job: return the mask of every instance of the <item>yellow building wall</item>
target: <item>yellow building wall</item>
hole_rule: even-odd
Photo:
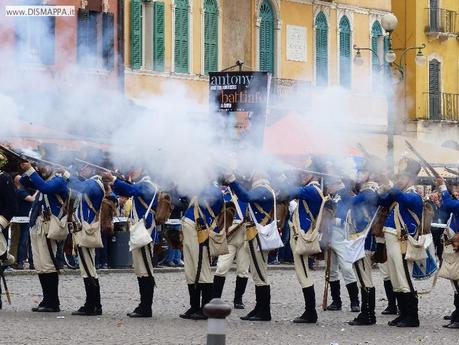
[[[392,0],[393,11],[399,20],[399,24],[394,34],[394,46],[403,48],[421,45],[425,42],[426,48],[422,51],[427,58],[426,64],[419,66],[415,64],[416,50],[410,51],[406,56],[407,65],[404,84],[405,89],[400,92],[404,98],[404,115],[411,121],[428,118],[428,99],[426,94],[429,90],[429,60],[435,58],[441,61],[441,92],[459,94],[459,40],[453,37],[443,40],[430,37],[426,34],[426,28],[429,24],[429,14],[427,9],[431,1],[425,0]],[[439,4],[440,8],[455,11],[459,14],[459,2],[455,0],[441,0]],[[456,19],[456,33],[459,33],[459,15]]]
[[[192,0],[192,17],[191,21],[192,41],[190,71],[188,75],[177,75],[171,72],[174,63],[172,60],[173,36],[172,0],[162,0],[165,5],[165,71],[161,73],[146,70],[130,71],[130,0],[126,0],[125,9],[125,64],[126,68],[125,87],[127,95],[134,98],[162,92],[165,83],[169,80],[176,80],[183,85],[191,88],[191,92],[206,102],[208,90],[207,77],[201,76],[202,34],[202,26],[201,22],[202,10],[202,0]],[[280,67],[277,78],[302,80],[315,84],[315,45],[314,15],[316,7],[313,2],[309,3],[304,3],[286,0],[273,0],[279,2],[281,26],[280,55]],[[351,43],[363,47],[370,47],[370,30],[372,19],[371,14],[381,14],[390,10],[392,0],[344,0],[331,3],[322,2],[327,13],[329,32],[328,40],[329,48],[329,85],[339,85],[339,34],[337,26],[338,12],[345,9],[352,18],[352,38]],[[286,55],[287,36],[286,31],[287,25],[295,25],[307,27],[307,62],[288,61]],[[352,65],[352,91],[358,93],[364,93],[371,89],[371,56],[368,52],[362,54],[364,58],[364,64],[360,66]],[[250,49],[248,66],[255,70],[257,58],[256,20],[257,16],[256,10],[258,0],[245,0],[251,2],[251,14],[246,25],[246,29],[252,38],[252,45]],[[220,46],[222,58],[221,68],[228,67],[229,59],[225,59],[225,51],[231,51],[232,46]],[[223,12],[221,16],[222,24],[220,28],[228,30],[231,26]],[[231,0],[220,0],[222,10],[230,5]],[[225,31],[218,34],[224,35]],[[221,38],[220,43],[225,41]]]

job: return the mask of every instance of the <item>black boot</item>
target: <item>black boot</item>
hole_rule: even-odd
[[[266,285],[264,286],[259,286],[258,289],[259,298],[257,299],[261,302],[259,303],[258,304],[258,308],[256,314],[253,316],[248,318],[249,321],[271,321],[270,304],[271,299],[270,290],[270,285]]]
[[[44,292],[45,302],[42,306],[37,308],[37,312],[60,312],[60,304],[59,300],[58,291],[59,280],[57,272],[43,274]]]
[[[154,288],[154,284],[153,280],[149,277],[138,277],[140,297],[140,303],[138,307],[132,312],[126,315],[133,318],[137,318],[152,317],[152,304]]]
[[[315,293],[314,286],[310,286],[312,287],[304,288],[302,289],[304,297],[305,303],[305,310],[303,314],[299,317],[298,317],[292,321],[295,323],[316,323],[318,318],[316,310],[316,306]]]
[[[236,281],[235,291],[234,300],[234,309],[244,309],[245,307],[244,303],[242,298],[245,292],[248,280],[248,278],[244,278],[237,276]]]
[[[255,286],[255,290],[256,302],[254,309],[247,314],[247,315],[240,317],[241,320],[249,320],[257,314],[258,310],[260,307],[261,302],[260,297],[260,286]]]
[[[354,312],[360,312],[359,299],[358,293],[359,289],[358,288],[357,282],[352,282],[354,283],[347,284],[346,287],[347,288],[350,299],[351,307],[351,311]]]
[[[419,327],[418,306],[418,297],[416,292],[412,293],[404,293],[405,297],[404,306],[405,312],[405,317],[398,322],[396,326],[399,327]]]
[[[454,296],[454,303],[455,309],[453,313],[451,314],[450,323],[447,325],[442,326],[445,328],[454,329],[459,329],[459,293],[456,293]]]
[[[361,294],[362,298],[361,311],[359,315],[354,320],[349,322],[349,325],[357,326],[368,325],[372,325],[376,323],[375,312],[374,307],[375,309],[375,288],[361,288]]]
[[[384,286],[388,302],[388,306],[387,307],[381,314],[386,315],[396,315],[398,314],[396,298],[395,294],[393,290],[392,284],[390,280],[385,280],[384,282]]]
[[[404,293],[394,292],[394,294],[396,298],[396,302],[398,306],[399,314],[394,320],[388,322],[388,325],[391,326],[396,326],[400,320],[401,321],[405,316],[405,311],[404,296],[405,294]]]
[[[200,295],[201,293],[202,302],[198,312],[194,313],[190,316],[191,319],[196,320],[207,320],[207,316],[205,316],[203,310],[204,306],[210,302],[212,298],[212,290],[213,284],[211,283],[201,283],[197,285],[199,285]]]
[[[95,298],[95,287],[96,289],[95,280],[92,278],[84,278],[84,282],[86,295],[86,299],[85,304],[76,311],[71,313],[73,314],[71,315],[85,316],[89,316],[96,315]]]
[[[39,279],[40,283],[42,289],[43,297],[42,301],[38,304],[38,306],[32,308],[32,312],[37,312],[39,307],[43,307],[46,303],[47,299],[47,293],[44,282],[43,274],[38,274]]]
[[[224,277],[216,275],[214,277],[212,289],[212,297],[215,298],[221,298],[223,289],[225,282],[225,277]]]
[[[94,295],[95,301],[95,309],[96,315],[102,315],[102,307],[101,303],[100,286],[99,281],[100,280],[96,279],[95,280],[96,285],[94,289],[95,297]]]
[[[197,284],[188,284],[189,298],[190,308],[184,313],[179,315],[180,318],[186,319],[190,319],[192,314],[199,312],[200,306],[200,293],[199,288]]]
[[[333,281],[329,283],[331,292],[332,302],[327,308],[326,310],[333,311],[337,311],[341,310],[342,306],[342,302],[340,296],[340,282],[338,279],[337,281]]]

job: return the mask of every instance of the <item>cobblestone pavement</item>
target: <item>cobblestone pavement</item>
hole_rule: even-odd
[[[154,317],[150,319],[130,319],[125,315],[138,304],[138,291],[136,277],[131,273],[104,273],[100,277],[104,315],[97,317],[76,317],[69,314],[83,303],[83,281],[76,275],[65,275],[61,277],[60,291],[62,312],[57,314],[31,313],[30,308],[40,301],[39,281],[35,275],[20,275],[7,277],[13,301],[11,307],[4,302],[4,309],[0,313],[0,344],[132,344],[205,344],[207,323],[180,319],[177,315],[187,309],[187,290],[182,271],[157,274],[157,287],[154,300]],[[227,331],[227,344],[327,344],[457,344],[459,331],[442,329],[443,315],[450,312],[452,307],[452,289],[447,281],[440,278],[433,294],[421,296],[420,307],[421,328],[415,329],[402,329],[386,326],[391,318],[379,315],[386,302],[381,299],[385,296],[379,272],[374,271],[377,284],[377,303],[378,325],[368,327],[351,327],[345,323],[357,315],[349,311],[347,292],[341,289],[346,308],[340,312],[320,312],[318,325],[293,325],[290,320],[302,313],[303,303],[301,292],[293,270],[271,270],[273,322],[253,323],[240,321],[239,317],[248,311],[233,311],[228,320]],[[315,280],[318,310],[321,304],[323,287],[323,270],[311,272]],[[223,296],[226,301],[232,301],[235,277],[232,272],[228,277]],[[253,306],[254,297],[253,286],[250,282],[245,298],[249,307]]]

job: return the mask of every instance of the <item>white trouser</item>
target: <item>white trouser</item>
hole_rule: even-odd
[[[290,244],[292,251],[294,261],[294,265],[297,278],[300,284],[302,289],[310,287],[314,284],[309,274],[308,256],[302,256],[298,255],[295,251],[295,245],[294,232],[295,231],[291,230],[290,235]]]
[[[366,253],[364,257],[353,264],[354,269],[355,273],[359,287],[364,288],[373,288],[374,286],[372,276],[372,253]]]
[[[389,271],[387,264],[387,260],[385,263],[379,263],[378,266],[381,273],[383,277],[383,280],[386,281],[390,280]]]
[[[330,241],[330,246],[332,250],[332,255],[330,263],[330,281],[339,281],[339,271],[341,271],[342,277],[346,285],[357,281],[353,270],[353,265],[344,259],[345,255],[346,247],[344,242],[345,238],[345,232],[343,228],[336,226],[332,226],[332,231]]]
[[[255,287],[256,286],[264,286],[269,285],[269,282],[267,274],[267,269],[268,253],[270,253],[266,251],[260,252],[262,251],[257,250],[258,246],[257,237],[247,242],[249,250],[250,260],[250,270]]]
[[[79,264],[80,272],[81,276],[84,278],[88,278],[88,273],[93,278],[97,279],[98,277],[97,272],[95,266],[95,248],[88,248],[79,246],[78,249],[78,253],[80,260]]]
[[[237,272],[237,276],[243,278],[248,278],[249,269],[250,263],[250,257],[249,250],[247,244],[245,240],[245,234],[246,230],[244,225],[242,225],[231,238],[228,242],[228,246],[229,254],[223,255],[219,255],[217,265],[216,275],[219,276],[225,277],[229,271],[234,260],[236,257]]]
[[[36,270],[39,274],[56,272],[56,269],[48,247],[47,241],[47,237],[43,231],[38,231],[38,227],[36,224],[30,231],[32,253],[34,265]],[[57,242],[54,240],[49,240],[53,257],[55,259],[57,251]]]
[[[135,273],[137,277],[147,277],[149,276],[147,268],[145,262],[144,255],[145,255],[148,267],[152,275],[153,275],[152,251],[153,245],[154,247],[153,241],[147,245],[143,247],[134,249],[132,251],[133,265]]]
[[[393,288],[394,292],[407,293],[411,292],[410,285],[412,282],[410,275],[410,271],[411,273],[413,264],[406,261],[408,273],[407,275],[400,246],[400,242],[397,234],[390,232],[385,231],[384,236],[386,244],[387,254],[387,265],[390,278]]]
[[[196,279],[199,257],[199,245],[196,227],[194,222],[186,218],[182,219],[183,247],[183,252],[185,276],[187,284],[194,284]],[[213,282],[210,264],[208,247],[207,246],[203,248],[201,267],[198,283],[211,283]]]

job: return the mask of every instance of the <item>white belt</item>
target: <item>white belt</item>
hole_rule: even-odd
[[[30,220],[29,217],[25,216],[23,217],[14,217],[11,219],[11,223],[24,224],[25,222],[25,224],[29,223]]]
[[[398,231],[396,229],[389,227],[384,227],[383,230],[383,232],[395,235],[397,236],[398,235]]]

